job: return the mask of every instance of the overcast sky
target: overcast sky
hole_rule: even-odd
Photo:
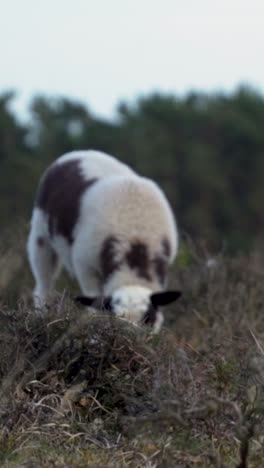
[[[81,100],[96,114],[111,117],[119,100],[133,101],[135,97],[156,90],[181,94],[191,89],[208,91],[217,90],[231,91],[238,84],[247,82],[264,91],[264,68],[263,64],[264,42],[264,0],[42,0],[0,0],[1,9],[0,18],[0,93],[7,89],[16,89],[20,96],[16,106],[22,115],[31,96],[41,92],[47,95],[63,95]]]

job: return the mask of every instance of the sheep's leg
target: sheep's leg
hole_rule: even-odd
[[[37,243],[31,247],[31,253],[29,258],[31,267],[35,280],[35,286],[33,294],[34,303],[36,308],[40,308],[44,306],[46,300],[54,285],[55,280],[60,272],[60,266],[57,255],[51,248],[48,244],[41,245]]]
[[[101,292],[99,281],[99,280],[93,268],[89,268],[89,266],[82,267],[81,265],[77,265],[75,269],[76,276],[82,292],[85,295],[91,297],[96,297],[100,296]]]
[[[99,276],[94,266],[95,263],[93,258],[89,258],[89,252],[85,251],[81,243],[77,241],[73,248],[72,255],[72,260],[74,275],[77,279],[81,290],[84,295],[91,297],[96,297],[100,296],[101,292],[101,284]]]
[[[39,219],[37,221],[33,219],[31,232],[28,241],[28,255],[31,268],[35,281],[35,287],[33,293],[34,302],[36,309],[42,308],[44,305],[46,300],[54,285],[55,280],[60,272],[61,266],[57,255],[50,245],[48,237],[43,234],[43,230]]]

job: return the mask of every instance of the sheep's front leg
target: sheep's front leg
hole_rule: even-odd
[[[80,265],[76,265],[75,272],[81,290],[84,295],[91,297],[96,297],[100,296],[101,292],[100,283],[98,276],[92,267],[86,266],[88,265],[83,265],[83,266],[79,264]]]
[[[49,294],[53,287],[55,280],[59,273],[60,269],[60,263],[56,254],[45,237],[40,236],[36,237],[33,235],[29,237],[28,247],[29,259],[32,272],[35,279],[35,287],[33,293],[33,298],[36,309],[40,309],[44,306]]]

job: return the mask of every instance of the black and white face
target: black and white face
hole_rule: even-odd
[[[127,286],[116,290],[110,297],[100,298],[82,296],[76,297],[76,302],[80,303],[87,306],[92,306],[96,308],[100,308],[111,312],[118,317],[128,320],[137,325],[144,324],[152,327],[153,331],[157,333],[160,329],[164,320],[161,308],[177,300],[181,296],[181,292],[177,291],[167,291],[154,293],[147,288],[139,286]]]

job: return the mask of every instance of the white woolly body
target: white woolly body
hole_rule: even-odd
[[[156,183],[140,176],[127,166],[109,155],[96,151],[76,151],[60,157],[50,168],[56,168],[70,161],[76,161],[84,180],[96,179],[96,183],[85,189],[80,195],[78,218],[73,228],[72,241],[57,232],[50,233],[48,214],[39,206],[34,206],[31,223],[31,229],[28,241],[28,254],[30,263],[36,282],[34,293],[35,304],[41,306],[47,299],[62,264],[71,276],[77,279],[83,293],[88,296],[109,295],[119,298],[119,302],[123,304],[121,308],[116,307],[117,314],[129,315],[128,309],[135,308],[138,320],[142,317],[151,293],[163,289],[154,274],[151,279],[140,277],[136,269],[132,269],[125,263],[104,282],[100,268],[100,254],[105,240],[108,235],[118,239],[116,256],[121,260],[124,253],[134,239],[147,245],[149,252],[155,254],[160,248],[161,239],[166,237],[170,245],[168,263],[172,263],[177,252],[178,238],[174,217],[165,196]],[[61,180],[57,180],[55,186],[50,189],[55,192],[59,190]],[[67,190],[71,191],[70,184]]]

